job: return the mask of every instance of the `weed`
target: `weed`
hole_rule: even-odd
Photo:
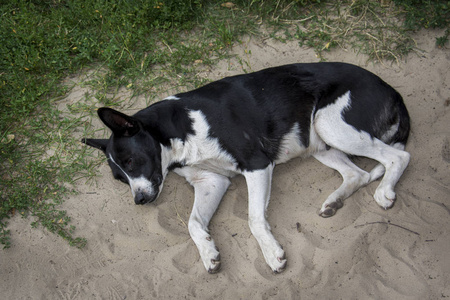
[[[445,46],[448,42],[449,41],[450,29],[447,29],[444,34],[443,36],[439,37],[436,38],[436,45],[441,48],[445,47]]]
[[[450,18],[450,4],[448,1],[436,0],[392,0],[396,5],[404,9],[404,25],[407,29],[414,30],[422,28],[445,28],[449,26]]]

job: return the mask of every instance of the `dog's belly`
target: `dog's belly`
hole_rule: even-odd
[[[275,164],[279,164],[284,163],[296,157],[307,157],[326,148],[326,144],[320,138],[315,131],[312,123],[310,128],[311,128],[309,135],[309,144],[307,148],[302,143],[300,137],[300,130],[299,125],[297,122],[286,135],[282,138],[280,147]]]
[[[191,165],[199,169],[204,170],[225,176],[230,178],[235,176],[235,175],[239,173],[237,169],[236,170],[236,165],[231,162],[211,160],[212,161],[206,161],[196,164]]]

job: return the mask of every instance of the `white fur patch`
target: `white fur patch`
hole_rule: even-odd
[[[163,99],[164,100],[177,100],[181,99],[173,95],[172,95],[170,96],[169,96]]]
[[[237,170],[237,164],[231,155],[226,152],[220,145],[218,139],[210,137],[209,134],[210,127],[204,115],[201,111],[190,111],[189,115],[193,122],[193,128],[196,134],[189,134],[184,142],[180,139],[171,139],[172,144],[170,156],[173,161],[185,162],[187,165],[194,166],[201,169],[207,170],[227,176],[233,175]]]
[[[399,122],[396,122],[398,123],[392,125],[386,132],[386,133],[383,134],[380,139],[383,141],[386,141],[395,134],[398,130],[399,126]]]
[[[300,135],[301,131],[298,123],[295,123],[291,129],[282,139],[279,152],[275,163],[278,164],[284,163],[296,157],[302,156],[305,157],[310,156],[310,155],[324,150],[326,146],[315,130],[314,125],[312,120],[310,127],[309,138],[309,144],[307,148],[301,143]]]
[[[133,178],[129,181],[130,187],[133,195],[134,197],[137,192],[140,192],[149,195],[154,195],[155,193],[151,182],[144,177],[142,176],[138,178]]]
[[[327,106],[317,111],[315,118],[314,127],[318,132],[322,136],[321,131],[325,131],[331,132],[335,135],[334,140],[339,141],[339,143],[347,144],[352,142],[347,140],[347,133],[350,131],[356,131],[353,127],[346,123],[343,119],[342,112],[350,108],[351,103],[350,96],[350,90],[343,95],[338,98],[334,103]],[[366,136],[370,139],[369,133],[361,132],[361,134]],[[322,122],[318,122],[318,120],[323,120]]]
[[[284,163],[288,161],[293,158],[298,156],[305,152],[305,147],[301,144],[300,137],[300,131],[299,124],[295,123],[291,129],[289,133],[288,133],[282,138],[277,160],[274,162],[277,164]]]

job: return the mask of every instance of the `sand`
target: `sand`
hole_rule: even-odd
[[[423,31],[414,36],[423,53],[412,53],[399,64],[367,62],[367,58],[350,50],[336,49],[324,55],[328,61],[345,61],[365,67],[382,77],[402,94],[412,119],[412,128],[407,150],[413,155],[410,164],[396,188],[398,198],[394,207],[388,210],[381,209],[372,198],[378,181],[354,193],[333,218],[324,219],[316,215],[321,203],[341,182],[340,175],[312,158],[295,160],[275,168],[268,218],[275,236],[284,247],[288,260],[287,270],[280,274],[273,274],[265,262],[261,252],[247,225],[247,192],[243,176],[235,177],[210,226],[211,233],[221,251],[222,271],[212,276],[205,271],[196,248],[189,236],[186,225],[193,202],[193,190],[180,176],[169,174],[160,198],[155,203],[144,206],[135,206],[127,185],[114,181],[106,163],[100,166],[97,184],[89,185],[80,182],[77,188],[81,194],[68,198],[62,206],[72,218],[78,236],[86,237],[89,244],[82,250],[71,247],[59,237],[41,228],[31,229],[30,220],[14,216],[8,225],[12,233],[12,248],[0,252],[0,299],[297,299],[445,299],[450,297],[450,51],[435,47],[435,38],[443,32]],[[214,79],[243,72],[242,66],[248,71],[289,63],[319,61],[311,49],[300,48],[296,42],[282,43],[270,40],[246,39],[232,50],[244,61],[244,66],[235,59],[220,62],[218,66],[210,68],[200,66],[199,76]],[[79,101],[83,93],[75,88],[63,104]],[[370,160],[358,159],[356,163],[365,168],[375,165]]]

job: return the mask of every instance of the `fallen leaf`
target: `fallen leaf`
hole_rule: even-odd
[[[222,3],[221,6],[224,7],[228,8],[232,8],[236,5],[234,3],[230,2],[224,2],[226,3]]]

